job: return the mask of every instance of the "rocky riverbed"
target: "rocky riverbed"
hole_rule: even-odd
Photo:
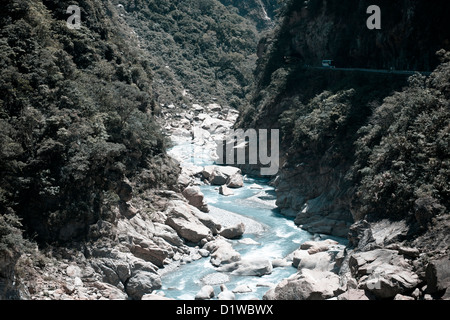
[[[292,251],[267,258],[251,259],[240,254],[232,245],[238,242],[244,246],[258,245],[258,241],[248,235],[259,234],[269,227],[254,217],[247,217],[221,209],[205,200],[205,192],[214,192],[214,196],[226,199],[245,190],[255,190],[255,194],[250,197],[254,206],[267,204],[267,197],[257,194],[265,188],[257,183],[246,183],[246,176],[237,168],[211,165],[209,160],[215,157],[215,141],[222,139],[237,117],[237,111],[214,104],[204,106],[194,105],[189,110],[181,108],[165,108],[161,120],[175,143],[170,153],[181,163],[177,190],[158,190],[135,194],[133,182],[124,182],[119,203],[114,209],[115,223],[100,221],[90,227],[89,236],[91,241],[58,248],[50,247],[35,254],[22,255],[17,264],[20,296],[25,299],[54,300],[167,299],[169,289],[163,283],[165,275],[178,273],[181,267],[202,265],[210,271],[203,279],[203,285],[193,295],[198,299],[230,299],[252,297],[252,291],[260,290],[262,299],[323,299],[356,300],[379,299],[418,300],[449,299],[450,267],[448,245],[450,228],[446,220],[419,238],[407,240],[408,227],[406,223],[385,221],[370,223],[363,220],[353,224],[348,234],[349,244],[345,246],[321,234],[317,234],[291,241]],[[227,281],[236,274],[260,279],[257,284],[242,283],[228,290]],[[263,277],[283,268],[292,268],[277,282],[265,282]],[[293,229],[297,229],[293,222],[282,217]],[[272,197],[273,208],[276,199]]]
[[[277,263],[291,263],[298,269],[296,273],[280,282],[264,295],[264,299],[299,299],[303,300],[316,299],[359,300],[379,299],[418,300],[447,299],[449,295],[449,276],[450,264],[448,252],[448,227],[445,221],[437,228],[445,232],[439,236],[438,247],[428,252],[426,247],[433,232],[438,230],[431,230],[421,237],[414,239],[408,239],[408,224],[403,221],[394,222],[385,220],[371,223],[362,221],[351,224],[346,216],[341,222],[335,221],[331,230],[337,231],[336,226],[342,226],[342,230],[337,233],[349,239],[348,247],[344,247],[331,240],[323,240],[323,235],[316,234],[316,241],[302,243],[298,249]],[[223,139],[227,129],[231,127],[236,114],[233,110],[223,109],[215,104],[203,109],[199,108],[189,115],[181,113],[182,123],[188,124],[186,119],[194,119],[183,130],[194,130],[198,135],[193,135],[194,147],[202,148],[193,155],[202,154],[214,158],[214,142]],[[293,182],[282,177],[274,177],[278,188],[281,184],[284,190],[295,190],[295,185],[287,186],[286,182]],[[210,175],[212,168],[201,171],[197,167],[196,174],[210,183],[215,180]],[[183,169],[180,182],[185,184],[192,175],[192,168],[187,164],[187,169]],[[230,183],[233,171],[226,177],[221,179],[219,184]],[[234,191],[228,187],[221,191],[221,195]],[[283,197],[283,192],[277,190],[278,196]],[[200,165],[204,159],[200,156],[198,160]],[[232,262],[228,267],[234,269]],[[184,136],[190,136],[184,131],[177,132],[185,132]],[[281,203],[278,197],[277,204]]]

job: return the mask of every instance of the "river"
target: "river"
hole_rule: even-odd
[[[210,210],[210,215],[220,223],[230,225],[242,219],[246,225],[246,231],[241,239],[235,240],[230,240],[235,250],[241,254],[242,259],[254,257],[266,258],[272,261],[285,258],[299,247],[301,243],[313,239],[312,234],[297,227],[293,220],[279,214],[275,204],[276,197],[274,188],[269,185],[268,180],[245,177],[243,188],[233,189],[234,195],[228,196],[219,195],[217,186],[201,185],[201,190],[204,194]],[[180,266],[162,276],[162,289],[166,297],[181,300],[193,300],[202,287],[207,284],[212,285],[215,290],[215,298],[220,292],[220,285],[225,284],[230,291],[242,285],[247,286],[243,293],[235,293],[236,300],[261,299],[270,288],[297,271],[291,264],[273,268],[273,272],[269,275],[259,276],[239,276],[223,272],[217,272],[207,257]],[[196,146],[191,141],[180,142],[171,149],[170,153],[175,157],[182,160],[180,165],[184,166],[193,164],[203,166],[213,164],[213,161],[206,156],[194,158],[190,156]]]

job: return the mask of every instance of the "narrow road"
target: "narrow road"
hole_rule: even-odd
[[[400,70],[392,70],[376,69],[354,68],[340,68],[322,67],[318,67],[306,66],[306,68],[313,69],[323,70],[338,71],[351,71],[368,72],[373,73],[388,74],[409,75],[413,75],[417,73],[427,76],[431,75],[431,72],[416,71]]]

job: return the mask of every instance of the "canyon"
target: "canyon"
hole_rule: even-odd
[[[366,27],[368,1],[338,0],[285,1],[171,0],[79,1],[82,20],[81,29],[67,29],[67,1],[10,0],[0,14],[0,147],[0,298],[16,300],[154,300],[183,299],[344,300],[449,300],[450,270],[449,168],[450,30],[444,11],[450,8],[447,0],[431,6],[423,0],[405,0],[382,4],[382,28],[371,30]],[[279,158],[220,165],[216,146],[239,128],[245,133],[279,132]],[[424,71],[416,74],[361,72],[356,69]],[[334,59],[338,68],[329,71],[317,68],[323,59]],[[280,170],[261,177],[269,161]],[[243,155],[253,148],[244,143],[236,147]]]

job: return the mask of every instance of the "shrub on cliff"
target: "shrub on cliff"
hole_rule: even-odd
[[[384,103],[376,109],[368,124],[360,129],[360,137],[357,142],[356,161],[352,171],[354,181],[359,181],[354,198],[355,211],[359,217],[400,219],[409,218],[424,226],[435,216],[450,211],[450,189],[448,177],[450,176],[450,105],[450,60],[447,54],[441,52],[443,62],[428,79],[417,75],[410,78],[408,87],[385,99]]]

